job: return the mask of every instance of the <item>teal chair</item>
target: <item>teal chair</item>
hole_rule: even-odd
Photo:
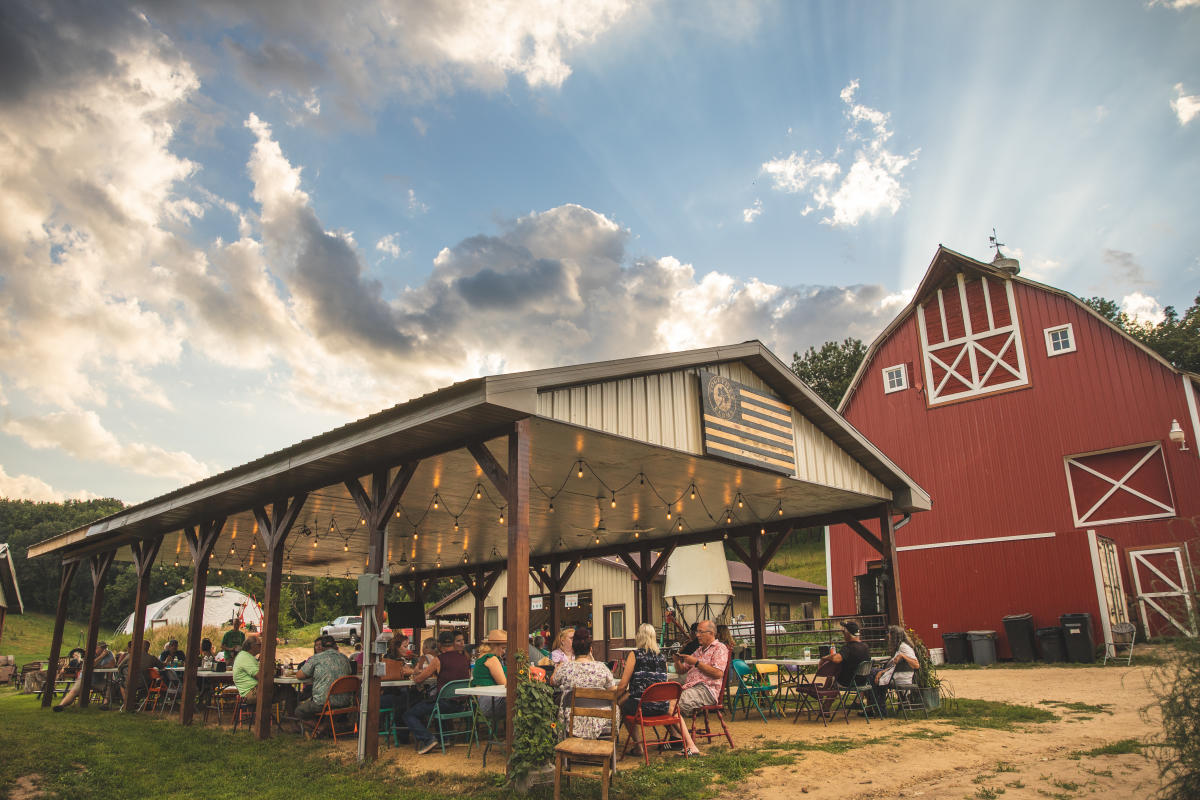
[[[751,704],[757,710],[764,722],[768,720],[763,710],[764,704],[776,715],[780,715],[776,703],[777,688],[767,680],[762,679],[751,666],[741,659],[734,659],[732,663],[734,672],[737,678],[737,690],[733,698],[732,714],[736,714],[737,706],[742,705],[745,709],[744,719],[748,719]]]
[[[456,736],[468,736],[469,747],[472,740],[477,744],[479,743],[476,729],[473,723],[476,712],[475,704],[467,697],[459,697],[457,693],[459,689],[466,688],[469,684],[469,680],[457,680],[446,683],[438,693],[437,702],[426,727],[438,738],[443,754],[446,750],[446,740]],[[461,710],[443,710],[443,703],[453,704],[455,701],[463,706]],[[455,721],[467,721],[467,728],[455,730],[453,726]]]

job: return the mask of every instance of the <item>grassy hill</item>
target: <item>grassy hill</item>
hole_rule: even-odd
[[[0,654],[13,655],[18,665],[37,660],[44,660],[48,657],[53,631],[54,619],[52,615],[30,612],[19,615],[10,615],[6,617],[2,636],[0,640]],[[62,651],[63,655],[76,646],[83,647],[86,641],[87,622],[68,620],[64,632]],[[113,643],[114,633],[102,627],[100,631],[100,640]]]
[[[823,532],[820,528],[814,532],[799,531],[781,548],[770,562],[768,570],[823,586],[826,586],[826,565]],[[822,614],[828,614],[827,602],[822,599]]]

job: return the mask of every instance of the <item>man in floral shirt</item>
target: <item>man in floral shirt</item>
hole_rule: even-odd
[[[299,718],[310,719],[320,714],[328,697],[332,708],[341,708],[351,705],[354,698],[350,693],[336,695],[329,699],[329,689],[336,679],[353,673],[349,659],[338,651],[336,643],[331,636],[323,636],[319,641],[319,650],[314,646],[315,653],[298,669],[302,676],[312,678],[312,697],[296,706],[295,713]]]
[[[716,640],[716,625],[709,619],[700,622],[697,628],[697,637],[700,645],[692,654],[682,657],[683,665],[691,667],[686,674],[682,692],[679,701],[679,708],[682,714],[686,715],[716,703],[720,694],[725,670],[729,656],[728,648]]]

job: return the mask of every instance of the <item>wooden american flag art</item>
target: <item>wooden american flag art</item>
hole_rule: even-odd
[[[700,371],[699,376],[702,402],[704,451],[707,455],[791,475],[795,473],[795,444],[791,408],[768,394],[714,373]]]

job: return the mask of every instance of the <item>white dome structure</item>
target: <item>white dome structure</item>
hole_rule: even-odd
[[[206,589],[202,625],[224,627],[237,617],[245,624],[252,623],[261,630],[263,616],[262,611],[254,601],[242,591],[229,587],[211,586]],[[147,630],[163,625],[171,624],[188,625],[192,594],[190,590],[147,605],[146,626]],[[130,614],[117,629],[117,634],[133,634],[133,614]]]
[[[670,556],[665,569],[664,601],[678,612],[684,623],[694,622],[704,618],[717,620],[725,617],[731,608],[733,593],[723,547],[718,542],[715,546],[693,545],[676,548]]]

